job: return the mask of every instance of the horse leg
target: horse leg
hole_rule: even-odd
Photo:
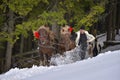
[[[89,50],[88,51],[89,57],[91,57],[92,59],[93,55],[93,49],[92,51],[93,48],[90,44],[89,46]]]
[[[51,58],[48,54],[47,57],[46,55],[47,59],[46,65],[49,66],[50,64],[50,58]]]
[[[40,65],[43,65],[44,58],[42,53],[40,53]]]
[[[40,57],[39,61],[40,61],[39,65],[43,65],[43,59],[44,61],[43,54],[40,47],[39,48],[39,57]]]
[[[43,58],[44,58],[43,62],[43,66],[47,65],[46,64],[46,59],[47,61],[46,56],[46,54],[43,54]]]

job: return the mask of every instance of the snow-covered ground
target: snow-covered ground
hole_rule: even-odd
[[[101,51],[103,52],[98,55],[98,56],[92,58],[88,58],[87,54],[86,57],[86,59],[81,61],[80,62],[80,57],[78,53],[77,52],[78,49],[74,49],[70,51],[65,52],[65,54],[63,56],[57,55],[55,57],[51,58],[51,62],[53,62],[57,64],[59,66],[51,66],[47,67],[39,66],[34,66],[34,64],[32,68],[25,68],[21,69],[17,68],[12,69],[5,73],[0,75],[0,80],[120,80],[120,49],[120,45],[115,45],[117,46],[111,46]],[[103,42],[106,40],[106,36],[104,36],[100,38],[99,37],[98,41],[101,46],[104,46]],[[115,39],[120,41],[120,37],[119,34]]]
[[[9,71],[5,73],[0,75],[0,80],[120,80],[120,50],[115,51],[111,52],[111,51],[99,54],[97,57],[91,58],[86,59],[82,61],[78,61],[74,63],[62,65],[56,66],[45,67],[41,66],[34,66],[31,68],[25,68],[21,69],[17,68],[12,69]]]

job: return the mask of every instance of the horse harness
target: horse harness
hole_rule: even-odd
[[[62,45],[57,43],[50,41],[49,37],[50,39],[49,34],[50,33],[46,33],[48,32],[44,29],[40,29],[39,32],[40,36],[38,44],[39,46],[45,48],[50,48],[55,49],[57,48],[53,45]]]
[[[65,44],[64,46],[65,43],[58,43],[51,41],[50,41],[49,37],[50,39],[49,32],[48,34],[47,30],[43,29],[40,29],[39,32],[40,36],[38,44],[39,47],[46,48],[51,48],[55,50],[59,49],[55,47],[58,46],[62,46],[65,47]],[[69,34],[65,34],[65,36],[69,37]],[[55,46],[55,45],[56,45],[57,46]]]

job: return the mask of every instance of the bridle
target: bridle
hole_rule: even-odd
[[[39,32],[40,36],[39,40],[39,44],[45,45],[48,41],[49,36],[48,35],[47,31],[44,29],[40,29]]]

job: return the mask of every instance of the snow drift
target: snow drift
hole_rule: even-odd
[[[120,50],[116,51],[111,52],[111,51],[104,53],[101,54],[96,57],[92,58],[88,58],[88,59],[82,61],[78,61],[74,63],[62,65],[56,66],[45,67],[41,66],[37,67],[39,66],[34,66],[31,68],[26,68],[20,69],[16,68],[12,69],[6,73],[1,75],[0,76],[0,80],[120,80],[120,75],[119,77],[120,71]]]

